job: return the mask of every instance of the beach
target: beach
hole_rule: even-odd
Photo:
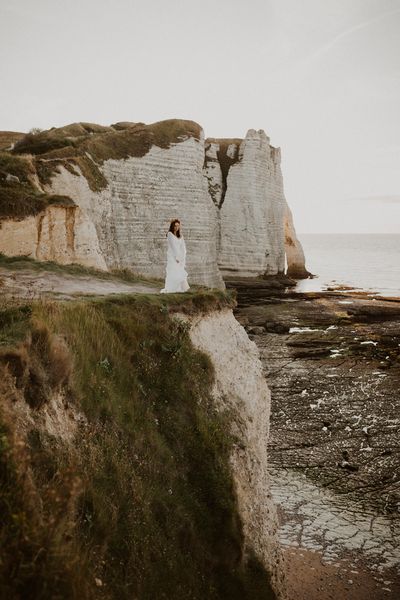
[[[400,382],[400,299],[386,299],[369,291],[342,290],[299,292],[297,286],[279,287],[274,281],[232,280],[228,284],[239,291],[236,315],[258,347],[272,397],[269,445],[269,467],[272,483],[272,495],[278,508],[280,524],[280,539],[286,560],[286,568],[292,600],[328,600],[339,597],[353,600],[398,598],[400,594],[400,428],[398,391]]]

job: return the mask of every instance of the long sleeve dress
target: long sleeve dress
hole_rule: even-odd
[[[185,268],[186,260],[186,247],[183,235],[180,237],[175,236],[171,231],[168,231],[167,236],[167,259],[165,285],[160,293],[186,292],[190,287],[187,281],[188,274]],[[178,263],[176,259],[180,261]]]

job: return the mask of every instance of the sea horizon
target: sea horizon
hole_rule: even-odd
[[[371,294],[390,297],[400,297],[400,233],[299,233],[298,236],[302,244],[306,260],[306,267],[316,277],[300,281],[295,288],[299,291],[320,291],[325,290],[329,287],[337,287],[344,286],[352,289],[347,291],[364,291]]]
[[[346,236],[350,235],[350,236],[354,235],[375,236],[384,236],[389,235],[400,236],[400,232],[374,232],[370,233],[366,232],[300,232],[296,232],[298,236],[311,235],[332,235],[337,236],[341,235]]]

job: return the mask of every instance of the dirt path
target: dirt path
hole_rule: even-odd
[[[154,294],[159,293],[162,286],[157,287],[149,283],[132,283],[117,279],[104,279],[89,275],[85,276],[66,273],[57,273],[49,271],[19,270],[0,269],[0,293],[10,297],[29,298],[36,298],[40,296],[56,297],[63,299],[68,299],[82,295],[101,295],[141,293]]]

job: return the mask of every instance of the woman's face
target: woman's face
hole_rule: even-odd
[[[176,233],[180,228],[180,224],[179,222],[175,222],[174,225],[174,232]]]

